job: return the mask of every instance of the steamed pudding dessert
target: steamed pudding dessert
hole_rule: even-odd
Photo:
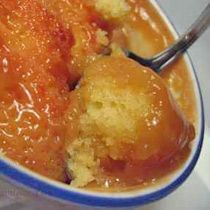
[[[9,158],[17,164],[25,167],[41,175],[66,184],[70,187],[77,187],[100,191],[119,191],[137,189],[159,183],[181,167],[187,160],[191,151],[190,144],[196,133],[196,106],[193,86],[185,62],[181,59],[169,66],[159,75],[131,60],[125,57],[121,49],[126,48],[144,57],[150,57],[158,53],[168,46],[173,40],[173,36],[156,9],[150,1],[140,0],[9,0],[0,0],[0,151],[0,158]],[[111,55],[106,51],[112,49]]]
[[[85,69],[83,77],[75,91],[71,95],[72,105],[68,114],[70,121],[68,131],[72,134],[71,139],[67,140],[67,149],[69,157],[68,164],[72,180],[71,186],[83,187],[94,181],[98,186],[131,186],[139,184],[160,175],[161,171],[163,172],[165,167],[172,167],[174,161],[178,158],[181,151],[187,146],[194,136],[193,126],[189,123],[181,112],[162,79],[156,74],[149,69],[144,67],[125,57],[102,57],[97,60],[91,65]]]

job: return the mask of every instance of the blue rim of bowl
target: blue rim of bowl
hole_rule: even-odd
[[[145,195],[136,195],[128,197],[112,197],[112,195],[104,197],[99,192],[98,196],[90,194],[86,192],[83,193],[65,189],[66,188],[59,187],[51,183],[47,183],[40,178],[28,174],[22,170],[12,166],[9,162],[5,160],[0,157],[0,175],[3,175],[16,184],[21,185],[24,187],[29,188],[29,190],[35,190],[40,193],[48,197],[53,199],[77,204],[81,205],[85,205],[99,207],[106,207],[110,208],[119,207],[126,207],[139,206],[153,202],[158,200],[166,196],[172,192],[182,184],[187,178],[191,173],[195,166],[200,154],[203,142],[204,134],[204,129],[205,129],[203,100],[199,83],[195,69],[191,59],[188,53],[186,53],[186,56],[189,61],[190,67],[195,78],[195,83],[199,98],[198,100],[200,103],[200,110],[201,112],[199,116],[201,117],[200,134],[197,138],[198,142],[195,154],[189,164],[186,168],[174,181],[163,188],[159,190],[149,193]],[[164,15],[166,17],[168,26],[172,27],[176,34],[179,34],[167,14],[161,6],[156,2],[160,10]]]

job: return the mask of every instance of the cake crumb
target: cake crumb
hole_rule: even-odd
[[[75,139],[75,140],[68,149],[67,151],[70,157],[71,157],[68,162],[68,169],[70,172],[72,177],[72,181],[70,185],[74,187],[82,187],[86,186],[90,182],[94,181],[96,168],[98,167],[98,163],[96,159],[95,161],[93,147],[91,146],[93,140],[90,138],[77,138],[79,139]]]
[[[112,51],[111,56],[116,57],[126,57],[126,56],[122,48],[116,43],[112,43],[110,46],[111,50]]]
[[[95,8],[100,12],[102,13],[102,14],[106,19],[119,18],[125,15],[130,11],[130,7],[126,1],[124,0],[96,0],[95,4]]]
[[[107,46],[109,44],[109,40],[107,36],[109,34],[107,32],[102,30],[103,29],[98,29],[96,32],[96,39],[98,43],[104,46]]]

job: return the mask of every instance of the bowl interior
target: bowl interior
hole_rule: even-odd
[[[166,196],[180,185],[182,184],[185,179],[189,176],[195,165],[199,156],[202,144],[203,137],[204,131],[204,121],[203,104],[199,84],[194,70],[192,64],[188,55],[184,55],[188,68],[190,71],[190,75],[192,79],[196,100],[197,111],[198,115],[198,121],[197,134],[195,139],[192,145],[192,151],[188,159],[182,168],[171,174],[169,179],[154,186],[147,187],[146,189],[140,190],[142,189],[129,192],[115,193],[91,192],[86,190],[73,188],[61,183],[54,181],[42,176],[32,172],[29,170],[21,166],[17,166],[14,162],[5,157],[0,157],[0,162],[1,174],[5,175],[6,178],[18,185],[21,185],[32,190],[37,190],[45,195],[54,199],[82,204],[93,206],[118,207],[126,207],[131,206],[142,205],[159,199]],[[171,31],[176,39],[178,35],[168,18],[160,7],[155,0],[152,0],[151,2],[159,12]]]

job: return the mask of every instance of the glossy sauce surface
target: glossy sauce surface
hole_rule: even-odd
[[[72,33],[68,28],[64,27],[62,22],[58,21],[56,17],[51,14],[41,5],[35,1],[31,0],[17,0],[9,1],[0,0],[0,7],[1,18],[0,23],[0,124],[0,148],[7,156],[17,161],[27,167],[46,176],[62,181],[66,181],[64,158],[64,150],[65,122],[62,117],[70,102],[68,98],[69,89],[78,77],[79,74],[72,70],[70,50],[75,43],[75,38]],[[92,33],[92,28],[88,26],[88,21],[86,29],[84,25],[85,32]],[[89,51],[94,51],[89,45],[88,46]]]
[[[132,10],[130,15],[118,20],[105,20],[87,1],[79,0],[0,0],[0,12],[1,16],[0,23],[0,149],[7,156],[34,171],[51,178],[63,182],[67,181],[65,158],[65,139],[71,137],[71,133],[66,132],[68,121],[63,117],[71,104],[71,98],[69,93],[73,88],[83,73],[83,69],[92,61],[103,48],[97,41],[96,32],[98,28],[107,31],[110,40],[114,40],[143,56],[151,56],[159,52],[172,42],[173,38],[167,27],[149,1],[139,0],[128,0]],[[195,104],[191,81],[184,61],[180,60],[171,66],[161,75],[171,90],[175,98],[189,121],[196,123],[195,107],[190,104]],[[162,172],[155,172],[157,177],[179,166],[187,157],[189,150],[185,150],[170,168],[162,166]],[[135,170],[129,169],[129,179],[135,174]],[[108,164],[114,170],[122,163],[116,164]],[[145,176],[151,172],[145,172]]]
[[[129,41],[128,42],[127,46],[133,51],[144,57],[151,57],[159,53],[171,44],[173,43],[174,39],[172,34],[160,15],[154,6],[149,1],[137,0],[128,0],[132,6],[133,10],[133,15],[129,16],[128,21],[129,26],[130,24],[129,30],[125,25],[125,32]],[[188,68],[183,58],[181,58],[167,67],[164,71],[161,72],[161,76],[165,81],[173,96],[179,105],[189,121],[196,124],[197,115],[195,106],[191,106],[191,104],[195,104],[195,97],[192,84],[191,78],[188,71]],[[133,31],[130,35],[129,31],[130,27]],[[134,34],[136,30],[138,33]],[[143,42],[145,45],[141,46]]]

